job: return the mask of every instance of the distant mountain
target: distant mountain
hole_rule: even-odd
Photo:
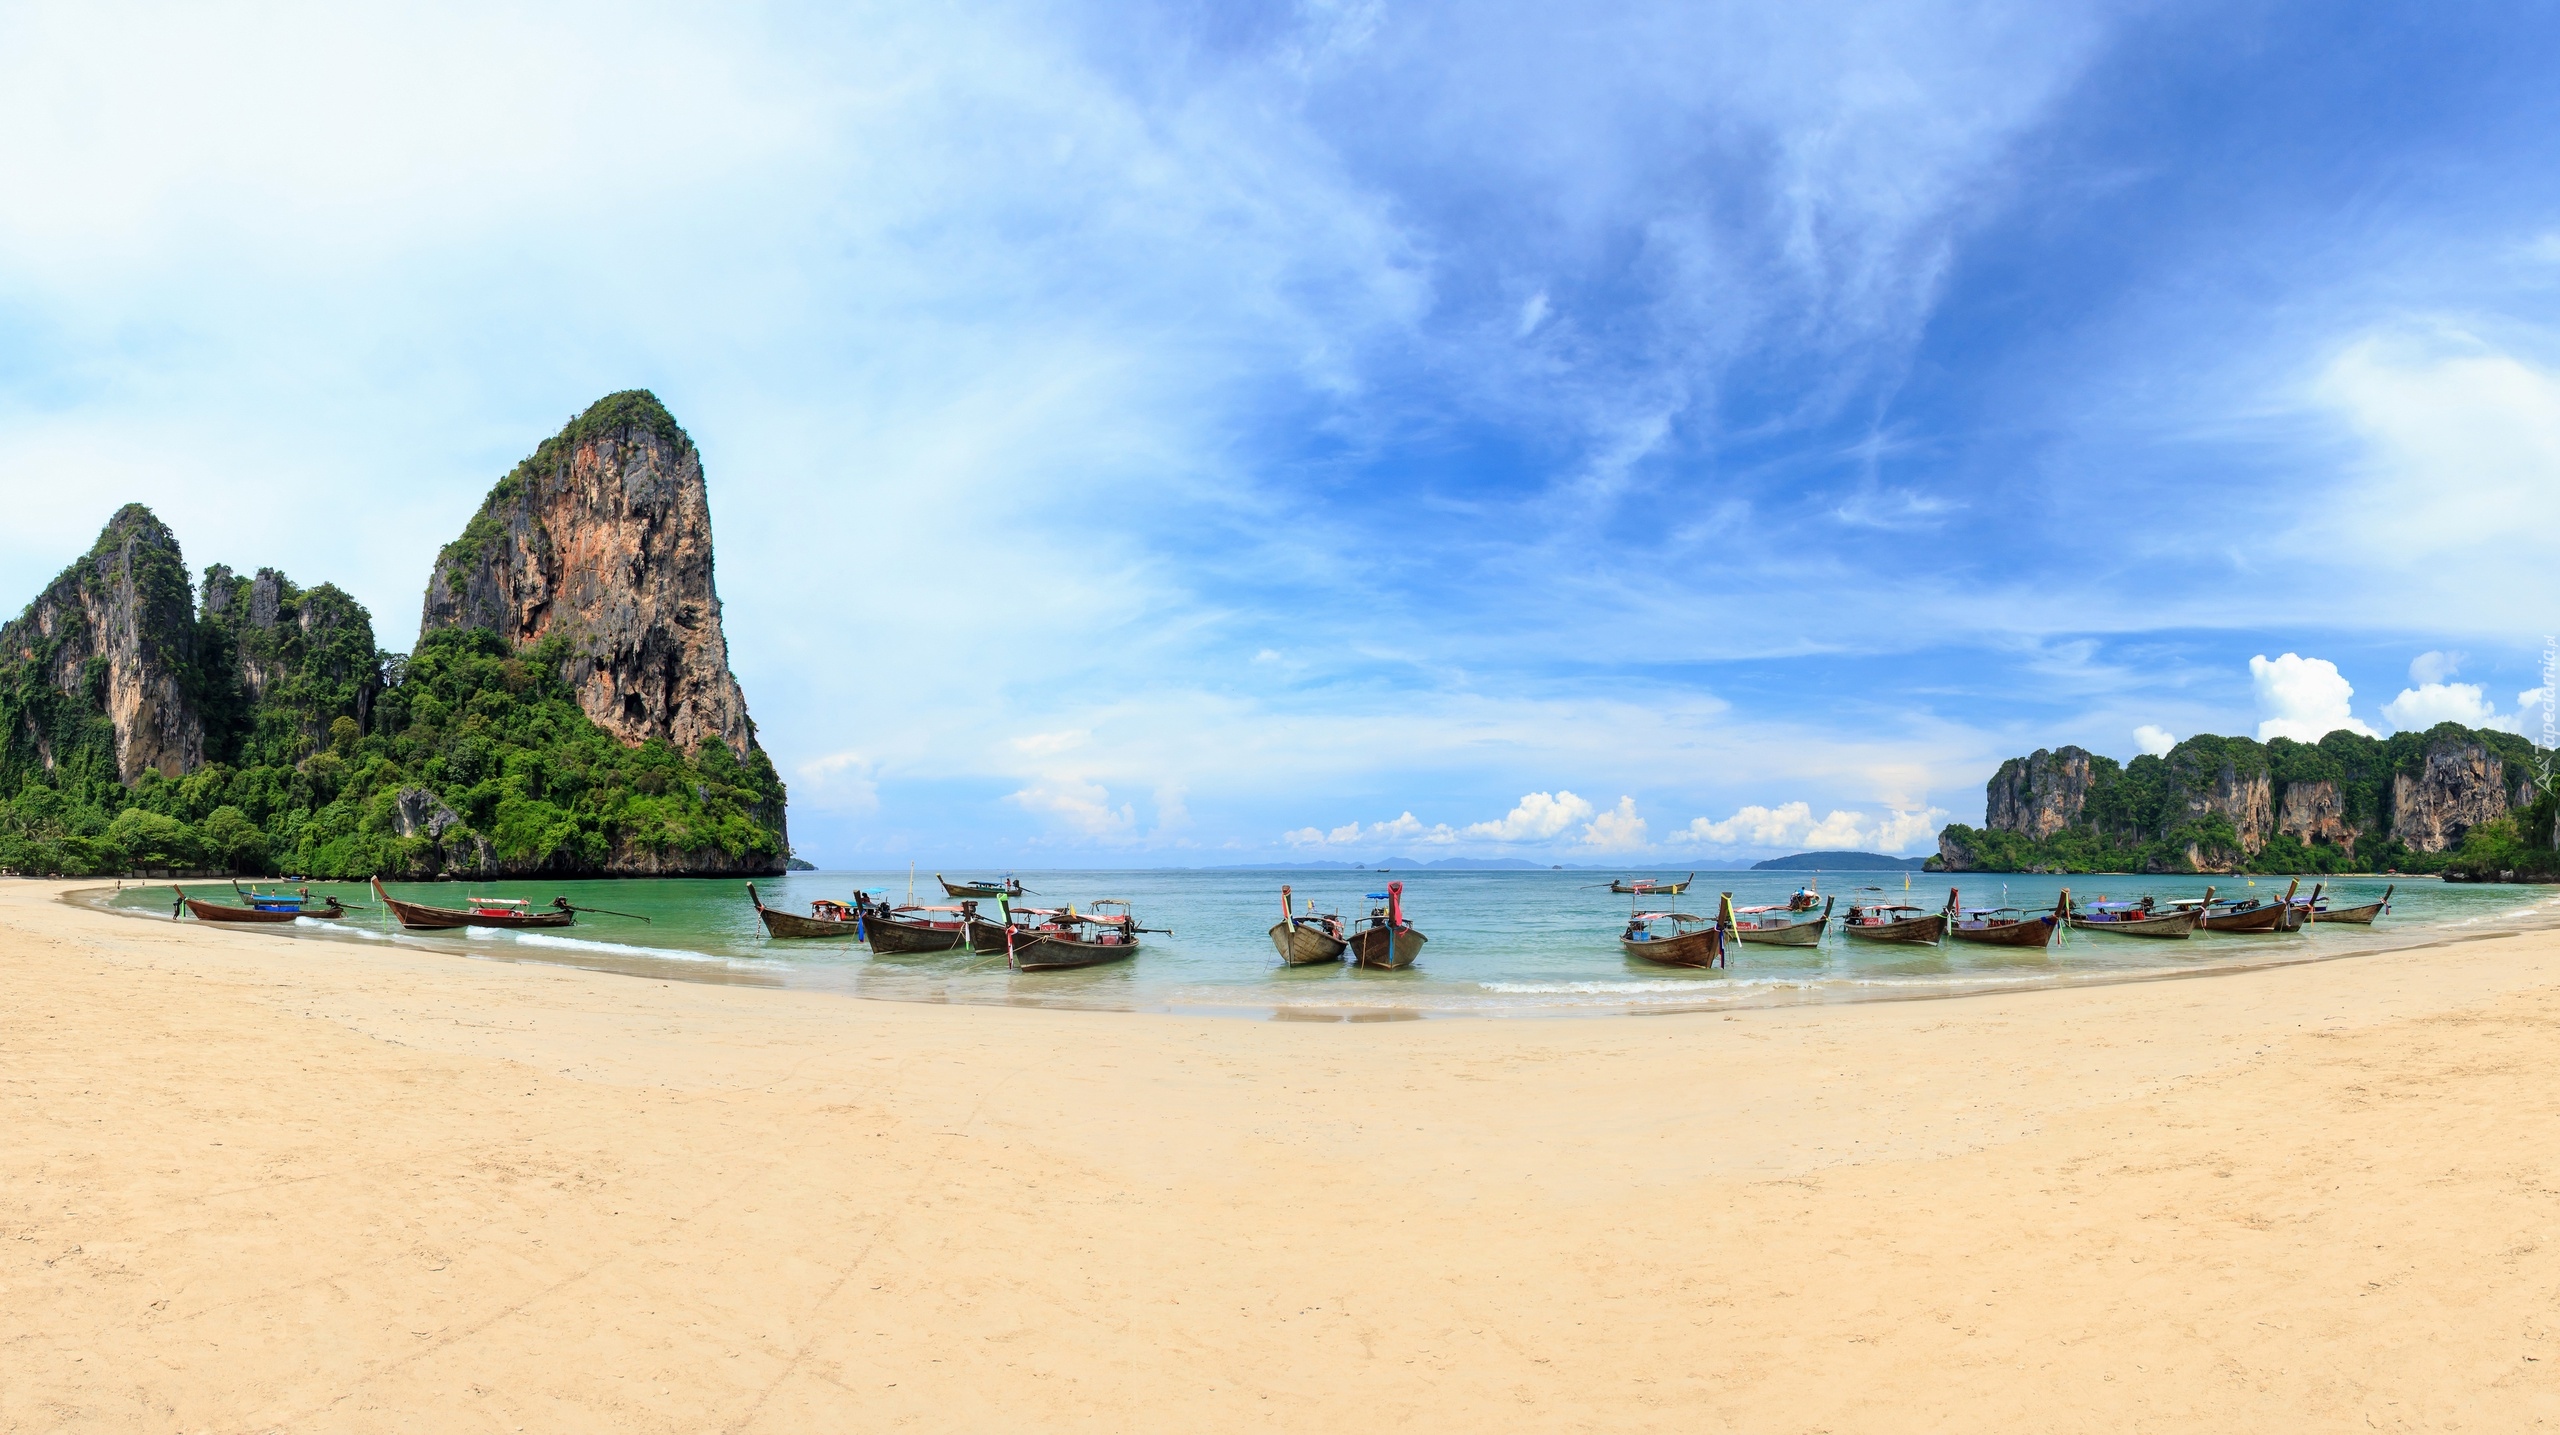
[[[1820,851],[1756,862],[1750,871],[1794,871],[1813,870],[1836,871],[1898,870],[1921,870],[1927,858],[1897,858],[1879,854],[1855,851]]]

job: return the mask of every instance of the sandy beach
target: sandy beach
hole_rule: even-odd
[[[6,881],[0,905],[0,1430],[1614,1429],[1851,1430],[2533,1429],[2560,1415],[2560,935],[2511,936],[2227,977],[1928,1002],[1627,1019],[1310,1023],[911,1005],[620,976],[111,917],[57,901],[64,884]]]

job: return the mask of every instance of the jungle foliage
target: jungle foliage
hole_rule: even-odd
[[[336,878],[465,871],[573,874],[645,856],[714,852],[734,857],[779,857],[784,788],[760,747],[741,759],[715,741],[689,757],[659,740],[629,748],[589,719],[560,675],[566,648],[556,639],[519,650],[483,629],[434,632],[409,656],[379,652],[365,609],[331,585],[303,591],[271,573],[249,581],[219,566],[207,570],[202,614],[162,640],[205,726],[205,765],[180,779],[147,772],[130,788],[118,780],[114,730],[104,711],[105,660],[91,660],[70,693],[54,679],[62,636],[37,642],[26,619],[10,626],[27,644],[0,657],[0,871],[67,876],[187,869]],[[266,584],[271,607],[261,613],[254,584]]]

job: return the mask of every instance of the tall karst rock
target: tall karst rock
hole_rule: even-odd
[[[730,670],[714,581],[711,526],[700,456],[689,438],[651,392],[635,389],[602,398],[501,480],[459,537],[440,553],[425,596],[422,634],[448,628],[485,628],[520,646],[557,634],[568,642],[563,674],[591,719],[629,744],[661,737],[688,754],[715,740],[743,757],[756,743],[744,696]]]
[[[204,760],[205,732],[195,680],[195,626],[191,587],[177,538],[147,508],[130,503],[113,516],[88,554],[65,570],[16,620],[0,628],[0,666],[15,670],[0,703],[6,709],[5,768],[24,762],[52,771],[86,747],[109,759],[116,780],[130,784],[149,771],[174,778],[192,771]]]

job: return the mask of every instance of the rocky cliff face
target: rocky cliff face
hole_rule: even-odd
[[[2235,831],[2243,854],[2257,851],[2275,826],[2272,780],[2265,772],[2242,775],[2226,760],[2211,771],[2210,780],[2198,788],[2190,788],[2186,800],[2186,813],[2190,821],[2217,814],[2227,819]]]
[[[2016,832],[2041,840],[2078,822],[2085,808],[2091,782],[2091,753],[2074,745],[2052,751],[2039,750],[2027,758],[2006,760],[1986,787],[1986,826],[1995,831]]]
[[[2294,782],[2284,789],[2275,815],[2275,831],[2293,836],[2307,843],[2325,843],[2351,849],[2362,833],[2347,820],[2345,796],[2335,781]]]
[[[11,744],[25,744],[48,770],[67,757],[66,745],[79,741],[82,722],[93,712],[102,713],[109,727],[113,761],[118,780],[130,784],[150,770],[174,778],[194,770],[204,758],[204,726],[188,681],[195,655],[192,594],[177,539],[146,507],[129,504],[114,515],[89,553],[59,576],[19,617],[0,631],[0,662],[34,664],[59,701],[44,712],[18,710]]]
[[[2442,852],[2459,845],[2469,828],[2505,815],[2508,809],[2504,767],[2501,758],[2479,742],[2448,739],[2430,742],[2417,773],[2394,773],[2392,784],[2392,835],[2415,851]]]
[[[232,676],[250,704],[275,701],[299,708],[306,734],[317,738],[329,720],[343,712],[365,728],[381,690],[382,675],[369,614],[352,596],[327,583],[305,592],[273,568],[262,568],[249,579],[219,563],[206,570],[200,603],[203,622],[217,637],[229,639]]]
[[[651,394],[631,390],[600,400],[500,482],[457,540],[443,549],[427,588],[421,632],[482,626],[521,646],[557,635],[568,643],[563,672],[591,719],[629,744],[662,737],[688,754],[715,740],[743,756],[755,742],[746,702],[729,668],[713,574],[711,528],[702,466],[695,446]]]

